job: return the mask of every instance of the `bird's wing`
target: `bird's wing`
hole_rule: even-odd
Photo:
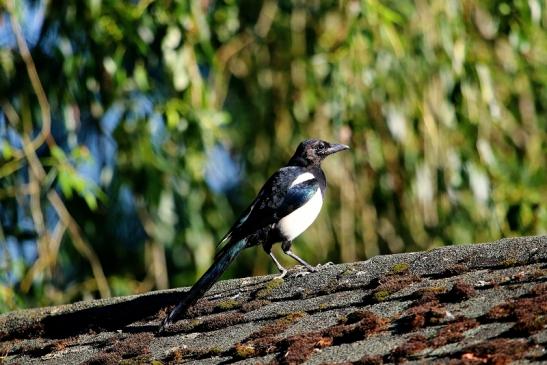
[[[219,246],[228,243],[233,237],[239,239],[257,230],[275,222],[300,207],[310,199],[319,187],[318,181],[309,173],[303,172],[301,167],[287,166],[274,173],[262,188],[255,199],[249,207],[242,213],[240,217],[220,242]]]
[[[264,222],[262,226],[272,223],[288,215],[308,202],[320,188],[318,180],[314,178],[311,178],[297,184],[290,186],[285,195],[280,205],[275,208],[272,215]]]

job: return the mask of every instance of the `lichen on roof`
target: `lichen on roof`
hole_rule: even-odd
[[[505,239],[494,243],[452,246],[425,252],[380,256],[361,262],[323,267],[319,272],[301,277],[292,272],[283,280],[272,280],[273,276],[228,280],[217,283],[191,310],[188,317],[178,322],[161,336],[154,333],[170,306],[174,305],[186,289],[153,292],[142,295],[84,302],[61,306],[14,312],[0,316],[0,361],[7,364],[60,363],[108,364],[129,363],[198,363],[361,364],[401,363],[405,361],[502,364],[517,360],[547,362],[547,236]]]

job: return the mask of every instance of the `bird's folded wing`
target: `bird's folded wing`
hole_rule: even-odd
[[[314,177],[289,188],[281,204],[275,210],[273,217],[274,220],[278,220],[290,214],[307,203],[317,192],[320,188],[319,183]],[[272,223],[270,222],[263,225],[263,226]]]
[[[302,174],[302,169],[298,167],[290,166],[281,169],[271,176],[262,188],[255,199],[249,207],[242,213],[240,217],[220,242],[219,246],[223,245],[233,237],[241,238],[261,228],[273,223],[297,209],[308,201],[319,188],[319,182],[315,179],[305,180],[297,184],[293,184],[297,177]]]

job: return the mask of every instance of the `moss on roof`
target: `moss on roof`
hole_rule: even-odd
[[[194,306],[189,317],[178,322],[160,337],[154,331],[166,313],[166,307],[174,304],[187,289],[152,292],[142,295],[84,302],[61,306],[14,312],[0,316],[0,358],[5,363],[75,363],[98,364],[137,363],[240,363],[375,364],[409,361],[504,364],[516,360],[547,361],[547,237],[526,237],[501,240],[495,243],[453,246],[427,252],[380,256],[361,262],[323,267],[319,272],[301,277],[291,274],[283,280],[272,281],[272,276],[229,280],[217,283],[207,295]]]

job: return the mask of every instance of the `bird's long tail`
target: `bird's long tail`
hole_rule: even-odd
[[[160,328],[160,332],[164,330],[166,326],[178,320],[186,311],[192,305],[205,294],[205,293],[218,279],[227,268],[228,266],[246,246],[246,240],[242,239],[234,243],[230,243],[223,248],[216,256],[214,262],[207,271],[192,287],[185,296],[163,321]]]

